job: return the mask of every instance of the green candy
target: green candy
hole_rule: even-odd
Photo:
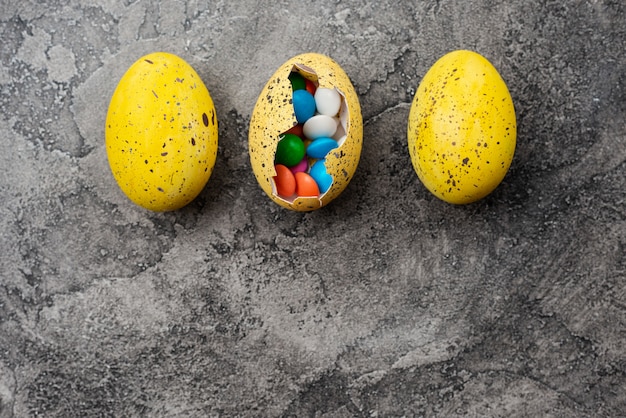
[[[296,165],[305,157],[305,146],[301,138],[293,134],[286,134],[278,141],[275,157],[275,164],[281,164],[291,168]]]
[[[306,82],[304,77],[299,73],[295,72],[291,72],[291,73],[289,77],[290,82],[291,80],[292,90],[302,90],[306,88]]]

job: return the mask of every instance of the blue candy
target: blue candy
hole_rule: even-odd
[[[318,186],[321,194],[325,193],[329,189],[333,182],[332,176],[327,173],[325,165],[325,159],[322,159],[315,162],[311,168],[309,174],[315,181]]]
[[[307,90],[295,90],[293,93],[293,106],[295,115],[298,122],[303,124],[305,122],[314,115],[316,110],[316,106],[314,96],[310,94]]]
[[[338,147],[338,143],[334,139],[326,137],[320,137],[311,142],[306,149],[306,153],[310,158],[320,159],[325,158],[328,152]]]

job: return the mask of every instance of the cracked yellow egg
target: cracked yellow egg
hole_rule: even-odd
[[[106,118],[105,141],[108,160],[113,175],[118,185],[128,198],[138,205],[153,211],[169,211],[181,208],[189,203],[202,191],[212,172],[217,155],[218,139],[217,117],[212,99],[205,85],[192,67],[178,56],[163,52],[155,52],[142,57],[133,64],[121,78],[112,96]]]
[[[275,202],[281,206],[295,211],[310,211],[323,207],[342,193],[354,175],[360,158],[363,132],[361,110],[356,92],[348,76],[336,62],[327,56],[316,53],[304,53],[288,60],[277,69],[261,91],[251,116],[248,147],[251,164],[254,174],[263,191]]]
[[[511,165],[516,145],[516,117],[512,99],[505,83],[498,72],[488,60],[476,52],[464,50],[457,50],[444,55],[425,74],[414,96],[409,115],[407,134],[409,151],[413,166],[420,180],[430,192],[444,201],[455,204],[466,204],[474,202],[490,194],[502,181]]]

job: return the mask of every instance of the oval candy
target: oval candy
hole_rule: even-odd
[[[299,163],[305,155],[305,146],[301,138],[293,134],[285,134],[280,140],[277,145],[275,159],[275,163],[284,165],[288,167],[291,167]]]
[[[298,73],[294,72],[292,72],[289,77],[291,83],[293,91],[298,90],[305,89],[306,87],[306,81],[302,75]]]
[[[295,90],[293,93],[292,103],[293,101],[293,110],[295,114],[298,123],[304,123],[315,114],[316,107],[314,98],[308,91],[304,90]]]
[[[305,156],[298,164],[289,168],[291,172],[295,174],[297,172],[305,172],[307,171],[309,167],[308,160]]]
[[[301,197],[316,197],[319,195],[320,191],[318,186],[314,179],[308,174],[303,172],[295,173],[296,189],[296,194]]]
[[[276,186],[276,190],[278,194],[286,197],[290,197],[295,193],[296,189],[296,181],[294,175],[290,169],[285,166],[281,164],[276,164],[275,167],[276,172],[276,176],[274,176],[274,181]]]
[[[314,97],[316,105],[317,110],[320,114],[327,115],[332,117],[338,115],[341,103],[341,98],[339,94],[335,89],[323,88],[318,88],[315,93]]]
[[[337,130],[338,121],[330,116],[320,114],[314,116],[307,120],[303,127],[303,133],[307,138],[312,139],[316,139],[322,137],[332,137]]]
[[[286,132],[286,133],[291,134],[293,134],[302,138],[304,137],[303,126],[303,124],[298,124],[296,125],[295,125],[287,131]]]
[[[331,186],[333,181],[332,177],[327,173],[325,165],[325,159],[321,159],[316,161],[312,166],[309,172],[309,174],[315,181],[318,186],[321,193],[325,193]]]
[[[332,150],[338,147],[338,143],[334,139],[326,137],[320,137],[309,144],[306,149],[306,153],[309,157],[317,159],[321,159],[325,158],[328,153]]]
[[[317,88],[314,83],[310,80],[306,79],[305,82],[305,88],[310,94],[314,95],[315,93]]]

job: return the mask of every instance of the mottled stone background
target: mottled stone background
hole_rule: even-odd
[[[305,2],[266,0],[216,1],[68,1],[0,0],[0,417],[49,416],[473,416],[626,416],[626,8],[624,1],[416,1],[312,0]],[[357,174],[345,192],[327,207],[312,213],[287,212],[270,201],[256,184],[247,155],[248,121],[258,93],[275,69],[289,57],[308,50],[328,54],[340,63],[358,90],[364,116],[364,146]],[[220,147],[215,171],[203,193],[189,206],[173,213],[152,213],[131,204],[113,181],[106,158],[103,127],[108,101],[122,73],[141,55],[158,49],[178,54],[194,66],[213,95],[219,118]],[[406,143],[406,122],[413,93],[426,70],[445,52],[462,48],[477,50],[494,64],[509,86],[518,116],[518,148],[508,176],[494,194],[475,204],[458,208],[436,200],[420,183],[411,166]]]

